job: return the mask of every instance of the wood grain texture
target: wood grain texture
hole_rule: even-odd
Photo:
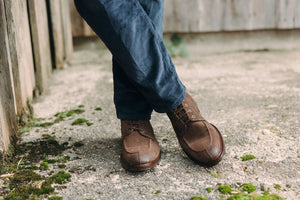
[[[89,36],[93,36],[96,35],[93,31],[83,19],[82,19],[77,10],[74,3],[74,0],[69,0],[70,13],[71,17],[72,31],[72,36],[75,37]]]
[[[23,109],[27,104],[27,100],[31,100],[33,96],[33,91],[35,87],[35,83],[34,68],[32,50],[31,39],[29,27],[29,23],[27,9],[27,2],[22,0],[4,0],[5,9],[6,11],[7,27],[8,34],[10,55],[11,59],[15,94],[17,109],[17,114],[21,114]]]
[[[61,5],[60,0],[48,0],[49,4],[50,16],[51,20],[52,34],[53,47],[54,52],[55,66],[57,69],[61,69],[63,67],[64,63],[64,43],[63,28],[61,12]]]
[[[71,62],[73,50],[72,30],[71,23],[71,17],[70,13],[69,2],[65,0],[63,0],[59,3],[61,3],[61,7],[62,25],[63,34],[64,44],[64,58],[67,64],[70,64]]]
[[[15,102],[13,93],[11,67],[11,62],[9,50],[9,46],[7,34],[7,25],[6,21],[4,5],[4,1],[0,0],[0,152],[2,153],[7,151],[12,138],[16,136],[17,128],[17,121],[15,113],[16,113],[15,108]]]
[[[39,92],[39,93],[43,93],[46,89],[48,84],[48,80],[51,74],[52,70],[52,65],[50,49],[49,30],[47,15],[46,0],[28,0],[30,20],[31,31],[33,48],[34,52],[35,73],[36,81],[36,86]]]
[[[165,5],[164,28],[165,32],[206,32],[258,30],[273,29],[300,29],[300,0],[219,0],[190,0],[185,2],[178,0],[165,0]]]
[[[231,31],[244,31],[274,29],[300,29],[300,0],[190,0],[186,1],[178,0],[165,0],[164,27],[164,32],[208,32]],[[78,13],[74,5],[74,0],[69,0],[72,26],[72,34],[74,37],[83,36],[90,36],[95,35]]]

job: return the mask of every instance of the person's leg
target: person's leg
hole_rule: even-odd
[[[185,88],[178,77],[170,57],[163,43],[161,35],[156,29],[151,19],[147,14],[138,0],[128,0],[124,1],[118,0],[75,0],[79,12],[82,16],[104,42],[111,52],[122,70],[130,80],[136,89],[144,98],[147,102],[155,111],[163,113],[169,112],[177,107],[183,100],[185,96]],[[149,113],[145,113],[145,118],[149,117]]]
[[[122,120],[150,120],[152,111],[153,110],[151,106],[139,91],[138,91],[122,69],[119,63],[113,57],[113,68],[114,90],[114,102],[116,110],[117,117]]]
[[[138,16],[145,18],[151,27],[151,31],[158,37],[162,38],[162,26],[163,0],[159,0],[147,1],[143,0],[137,1],[121,1],[113,0],[109,2],[105,1],[96,1],[92,0],[86,1],[75,0],[76,6],[80,14],[81,14],[110,49],[113,55],[114,94],[114,100],[118,116],[121,120],[122,144],[121,162],[124,168],[133,171],[142,171],[154,167],[158,162],[160,158],[160,149],[154,135],[152,127],[149,121],[151,113],[153,109],[152,104],[146,99],[141,91],[143,89],[138,89],[140,83],[135,80],[138,78],[142,81],[141,77],[136,76],[136,71],[140,74],[142,69],[136,69],[145,64],[143,63],[138,65],[134,62],[134,58],[129,57],[136,52],[130,53],[123,43],[122,35],[128,29],[139,32],[143,27],[133,20]],[[115,8],[120,15],[118,20],[127,20],[126,23],[132,21],[136,27],[117,27],[123,23],[116,23],[116,27],[112,26],[112,20],[107,13],[116,14]],[[144,60],[148,67],[157,67],[155,66],[150,66],[148,61]],[[135,50],[138,51],[141,47],[137,46]],[[108,6],[110,10],[105,9],[104,6]],[[134,7],[135,12],[130,11]],[[126,54],[128,57],[121,58]],[[121,39],[116,42],[116,38]],[[138,35],[142,39],[142,35]],[[144,39],[147,40],[147,35]],[[115,55],[114,51],[118,52]],[[109,29],[113,30],[107,31]]]
[[[150,120],[152,111],[153,110],[151,106],[139,91],[135,87],[130,79],[122,69],[120,65],[117,60],[113,58],[113,67],[114,89],[114,101],[118,118],[122,120]],[[164,0],[151,0],[153,1],[145,0],[138,0],[146,13],[151,20],[156,31],[162,38],[163,28],[163,8]]]
[[[201,116],[195,103],[190,96],[186,93],[185,88],[179,80],[170,57],[163,43],[161,35],[156,29],[151,20],[138,0],[75,0],[77,8],[82,16],[104,42],[112,53],[114,58],[138,92],[142,95],[152,108],[158,112],[167,112],[171,121],[183,150],[194,160],[199,163],[208,166],[213,165],[219,162],[224,154],[224,146],[221,134],[218,129],[209,123]],[[132,145],[130,149],[134,149],[137,153],[133,156],[128,157],[129,164],[138,161],[150,168],[153,167],[160,155],[154,161],[153,152],[157,156],[158,145],[156,141],[153,137],[153,130],[148,123],[138,123],[136,121],[130,123],[130,128],[121,132],[126,136],[132,136],[127,145],[138,144],[141,139],[149,138],[148,144],[144,141],[145,146],[154,147],[151,151],[148,147],[148,153],[143,154],[144,147]],[[134,137],[141,134],[145,138]],[[124,130],[128,123],[123,126]],[[123,151],[127,151],[126,146]],[[139,156],[141,152],[144,156]]]

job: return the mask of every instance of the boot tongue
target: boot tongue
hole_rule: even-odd
[[[125,137],[129,135],[135,134],[139,134],[141,137],[145,137],[150,139],[155,140],[153,133],[153,131],[149,121],[144,121],[142,120],[136,121],[127,120],[122,122],[122,128],[121,126],[123,137]]]
[[[189,94],[186,94],[186,98],[184,100],[181,105],[182,107],[183,112],[186,114],[188,119],[192,121],[198,121],[205,120],[201,115],[196,103]]]
[[[148,149],[150,145],[150,140],[147,138],[142,136],[137,132],[134,131],[134,132],[127,136],[125,140],[123,142],[124,146],[126,150],[127,151],[131,153],[140,152]]]

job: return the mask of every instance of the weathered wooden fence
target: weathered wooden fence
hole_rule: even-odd
[[[42,94],[45,90],[52,72],[52,68],[61,68],[70,61],[73,49],[72,44],[72,40],[69,5],[67,1],[63,0],[0,0],[0,152],[6,152],[11,141],[16,136],[17,130],[17,115],[21,116],[28,111],[28,104],[35,95]]]
[[[167,32],[192,33],[207,32],[232,31],[246,31],[255,30],[276,29],[280,30],[285,29],[300,29],[300,0],[165,0],[164,31]],[[74,25],[72,30],[73,36],[89,36],[94,34],[79,16],[73,4],[73,0],[69,0],[71,8],[72,22]]]
[[[230,31],[243,31],[269,29],[295,29],[300,28],[300,0],[188,0],[183,2],[182,0],[165,0],[165,32],[207,32]]]

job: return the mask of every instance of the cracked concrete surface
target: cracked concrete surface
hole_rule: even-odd
[[[68,150],[64,153],[71,156],[71,161],[67,163],[67,170],[72,171],[71,181],[66,184],[66,188],[58,191],[58,195],[70,200],[90,198],[97,199],[188,199],[193,195],[203,196],[209,199],[224,199],[216,189],[211,193],[207,193],[205,188],[210,187],[216,188],[217,183],[233,185],[239,183],[251,183],[255,185],[259,194],[261,190],[266,190],[292,200],[300,198],[300,141],[299,137],[300,121],[300,49],[287,47],[277,50],[269,49],[261,51],[241,49],[236,46],[235,50],[220,51],[222,44],[216,45],[214,51],[204,54],[197,50],[196,39],[186,40],[187,47],[190,51],[190,56],[186,58],[177,58],[173,60],[180,78],[196,101],[204,117],[219,128],[224,137],[227,149],[225,157],[220,164],[211,168],[203,168],[190,161],[180,148],[167,116],[163,114],[153,113],[151,121],[162,150],[162,156],[160,164],[154,169],[143,173],[129,173],[122,168],[119,161],[120,147],[120,123],[116,117],[113,102],[113,85],[111,69],[111,55],[96,38],[85,40],[81,39],[76,42],[75,50],[71,67],[54,73],[47,93],[35,100],[34,105],[35,117],[52,118],[55,113],[83,105],[86,111],[78,116],[88,119],[95,124],[91,126],[71,126],[72,119],[68,119],[45,129],[34,129],[22,137],[23,142],[40,138],[42,134],[54,132],[60,142],[69,141],[74,142],[83,140],[84,146],[73,150]],[[246,154],[255,154],[256,159],[242,162],[240,157]],[[274,189],[274,184],[280,184],[281,190]],[[95,107],[101,107],[103,111],[95,111]],[[274,43],[283,43],[274,39]],[[155,194],[157,190],[161,190],[160,194]]]

